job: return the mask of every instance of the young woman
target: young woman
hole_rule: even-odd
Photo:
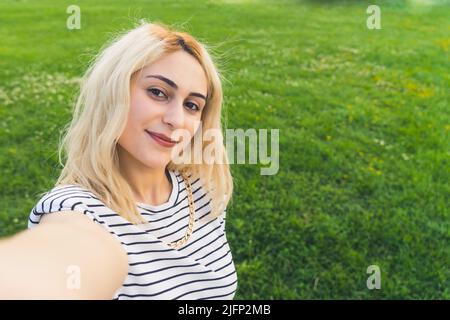
[[[60,156],[65,151],[65,163],[55,187],[42,196],[30,213],[29,229],[0,242],[0,298],[97,299],[233,299],[237,286],[237,275],[225,233],[226,208],[232,194],[233,185],[222,137],[216,163],[174,161],[174,148],[192,156],[208,147],[200,138],[200,148],[194,146],[194,138],[208,130],[221,130],[222,87],[220,74],[205,46],[186,33],[176,31],[160,23],[145,23],[112,41],[97,57],[86,72],[74,111],[73,119],[60,144]],[[189,139],[175,138],[177,129],[189,133]]]

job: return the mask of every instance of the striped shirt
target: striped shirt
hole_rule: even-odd
[[[38,224],[43,214],[61,211],[79,211],[103,227],[118,239],[126,251],[128,258],[128,274],[123,284],[115,293],[113,299],[157,299],[162,300],[233,299],[237,288],[237,275],[225,231],[226,209],[220,217],[211,220],[208,216],[211,214],[210,199],[201,187],[199,179],[191,182],[195,211],[195,221],[192,237],[178,249],[173,249],[167,244],[182,239],[188,227],[189,211],[186,187],[181,174],[177,171],[169,171],[173,188],[167,203],[155,206],[138,202],[136,204],[139,211],[148,223],[144,224],[134,225],[113,211],[88,190],[76,185],[57,186],[42,196],[30,213],[28,227],[32,228]]]

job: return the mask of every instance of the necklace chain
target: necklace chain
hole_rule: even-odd
[[[192,192],[191,185],[189,181],[186,177],[184,173],[185,172],[180,172],[186,186],[186,187],[189,209],[190,214],[189,215],[189,221],[187,230],[184,236],[184,237],[177,241],[168,244],[168,246],[172,248],[177,249],[182,246],[182,245],[188,241],[192,234],[195,220],[195,211]],[[145,224],[148,222],[143,222],[141,223],[136,223],[139,224]]]
[[[182,171],[181,174],[186,186],[188,201],[190,215],[189,213],[189,221],[187,230],[183,238],[177,241],[168,244],[170,247],[176,249],[180,247],[185,243],[188,241],[192,234],[195,220],[195,211],[192,192],[191,186],[189,181],[186,177]]]

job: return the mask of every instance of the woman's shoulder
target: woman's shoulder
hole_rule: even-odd
[[[44,193],[37,202],[36,207],[40,207],[44,211],[52,212],[57,209],[58,205],[61,207],[67,207],[69,203],[75,206],[79,204],[83,204],[84,205],[101,201],[88,189],[78,185],[72,184],[67,184],[65,185],[59,185],[54,187],[50,190]]]
[[[67,184],[63,185],[59,185],[42,194],[30,212],[28,226],[31,227],[38,224],[41,218],[45,214],[66,211],[74,211],[82,213],[91,218],[91,220],[96,220],[95,215],[95,211],[91,209],[104,204],[89,190],[81,186],[73,184]]]

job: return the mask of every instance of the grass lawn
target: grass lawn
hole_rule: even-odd
[[[38,199],[37,194],[51,188],[58,175],[57,145],[61,129],[69,120],[80,77],[92,56],[113,33],[130,28],[140,18],[185,26],[194,36],[216,47],[215,51],[221,55],[221,70],[229,81],[224,83],[227,128],[280,129],[280,168],[276,175],[260,176],[260,165],[232,165],[236,191],[227,216],[227,235],[238,272],[238,299],[450,299],[450,194],[449,149],[450,117],[449,89],[450,3],[444,1],[441,5],[418,7],[403,1],[369,1],[380,5],[382,30],[369,30],[366,26],[368,1],[207,1],[104,1],[96,5],[89,1],[21,1],[4,0],[0,4],[0,236],[7,236],[26,228],[29,212]],[[81,7],[81,30],[68,30],[66,7],[75,3]],[[369,265],[378,265],[381,270],[381,290],[369,290],[366,285]]]

